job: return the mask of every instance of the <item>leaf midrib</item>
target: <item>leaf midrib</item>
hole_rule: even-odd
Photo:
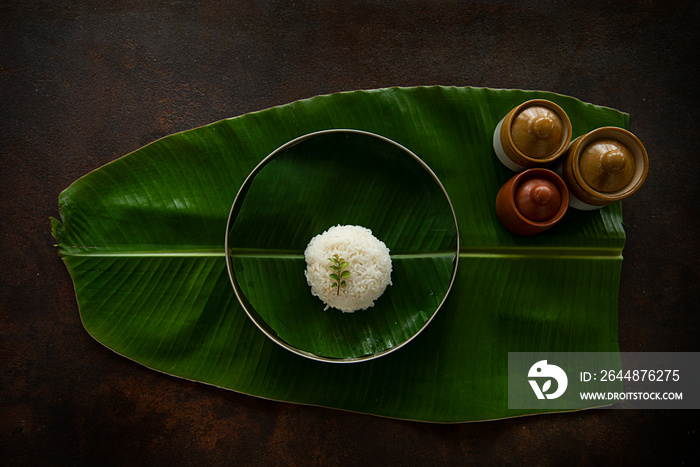
[[[509,246],[507,247],[472,247],[460,249],[460,257],[478,257],[541,258],[574,258],[597,259],[622,259],[622,248],[568,247],[564,248],[550,247],[525,247]],[[198,250],[138,251],[127,252],[119,251],[93,251],[71,252],[62,251],[64,257],[175,257],[225,257],[224,249],[202,249]],[[243,257],[257,257],[295,259],[304,259],[303,253],[293,250],[254,250],[232,250],[232,256]],[[391,258],[400,259],[445,257],[454,255],[452,251],[399,252],[391,254]]]

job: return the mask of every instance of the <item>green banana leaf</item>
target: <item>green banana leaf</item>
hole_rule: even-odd
[[[77,180],[59,196],[60,220],[51,219],[58,250],[72,277],[84,327],[96,340],[114,351],[154,370],[265,398],[335,408],[397,418],[437,422],[458,422],[519,416],[535,411],[507,409],[507,352],[568,351],[617,352],[617,296],[624,238],[620,203],[592,212],[569,211],[561,223],[537,237],[514,237],[499,224],[494,207],[496,192],[513,175],[498,162],[491,147],[493,129],[509,109],[530,98],[552,99],[570,115],[575,137],[602,125],[627,127],[629,115],[553,93],[479,88],[418,87],[357,91],[316,97],[222,121],[158,140]],[[431,167],[446,188],[457,216],[461,246],[457,277],[445,304],[425,330],[403,348],[373,361],[340,365],[314,361],[289,352],[271,341],[253,324],[236,299],[227,274],[224,247],[227,219],[238,189],[257,164],[276,148],[300,135],[331,128],[353,128],[382,135],[410,149]]]

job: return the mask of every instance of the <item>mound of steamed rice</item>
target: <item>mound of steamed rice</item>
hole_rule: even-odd
[[[307,266],[305,276],[313,295],[319,297],[326,305],[325,309],[332,307],[347,313],[366,309],[373,306],[375,301],[383,294],[387,286],[391,284],[392,265],[389,250],[384,243],[373,236],[371,230],[360,226],[338,225],[312,238],[304,253]],[[336,254],[348,263],[347,269],[351,273],[345,280],[346,286],[339,289],[333,286],[334,281],[329,275],[334,272],[328,267],[333,264],[329,258]]]

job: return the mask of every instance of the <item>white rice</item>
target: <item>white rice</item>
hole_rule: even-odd
[[[383,294],[387,286],[391,284],[392,265],[389,250],[384,243],[373,236],[371,230],[360,226],[338,225],[312,238],[304,253],[307,266],[305,276],[313,295],[319,297],[326,305],[325,309],[332,307],[347,313],[366,309],[373,306],[375,301]],[[334,264],[328,259],[336,254],[349,264],[346,269],[351,273],[345,280],[347,287],[333,287],[334,280],[329,275],[335,272],[329,266]]]

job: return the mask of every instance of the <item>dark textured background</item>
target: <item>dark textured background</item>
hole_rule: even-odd
[[[268,401],[170,377],[146,369],[105,349],[82,329],[70,277],[54,250],[48,218],[56,215],[58,193],[83,174],[160,137],[225,118],[324,93],[367,88],[432,84],[550,90],[631,113],[630,129],[644,142],[651,159],[651,173],[641,192],[623,203],[628,234],[620,288],[619,339],[623,351],[698,351],[698,136],[697,129],[700,3],[692,1],[342,1],[89,1],[5,1],[0,4],[0,194],[5,214],[0,222],[3,257],[0,290],[0,463],[7,465],[248,464],[454,464],[461,463],[608,464],[690,463],[698,460],[698,411],[599,410],[460,425],[431,425]]]

